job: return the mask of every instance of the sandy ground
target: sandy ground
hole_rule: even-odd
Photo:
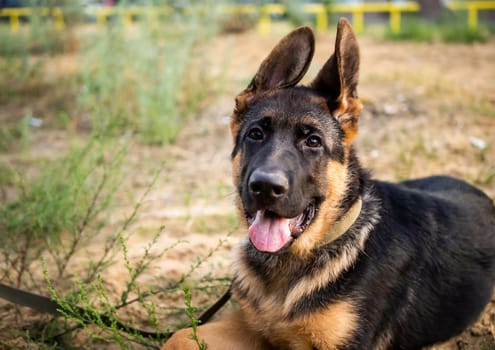
[[[360,122],[360,134],[355,142],[363,165],[371,169],[376,179],[395,180],[440,173],[461,177],[479,186],[495,199],[495,43],[464,45],[393,43],[364,38],[360,40],[362,54],[360,93],[365,106]],[[213,100],[208,108],[182,131],[177,141],[169,148],[134,146],[124,165],[126,180],[117,195],[117,204],[108,220],[108,232],[120,225],[144,192],[161,161],[166,162],[157,182],[145,200],[134,223],[129,229],[130,261],[138,261],[156,231],[163,225],[164,231],[151,250],[157,254],[181,239],[180,244],[169,250],[153,264],[151,273],[141,279],[141,283],[161,284],[178,278],[189,270],[196,257],[204,257],[221,242],[220,248],[191,276],[191,280],[209,274],[215,277],[228,277],[232,248],[246,234],[237,224],[230,174],[229,154],[232,146],[228,128],[228,118],[233,106],[233,98],[250,80],[260,62],[287,29],[275,28],[273,34],[262,38],[251,33],[223,36],[215,41],[211,55],[211,71],[220,73],[223,78],[223,93]],[[460,336],[435,349],[495,349],[495,298],[478,323]],[[333,34],[318,34],[315,61],[307,76],[313,76],[333,50]],[[123,263],[110,266],[104,279],[111,290],[118,292],[128,275]],[[9,306],[0,303],[0,312],[5,315],[3,330],[10,328],[4,323],[19,319]],[[46,147],[47,131],[40,131],[32,141],[31,148]],[[221,291],[208,295],[204,294],[193,300],[196,305],[207,306]],[[97,254],[105,237],[99,237],[87,250],[88,254]],[[156,299],[165,305],[179,302],[180,296],[160,296]],[[84,263],[86,257],[82,253],[72,267]]]

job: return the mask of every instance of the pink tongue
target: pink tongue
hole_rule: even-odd
[[[258,211],[254,221],[249,228],[249,234],[251,241],[259,251],[269,252],[273,253],[279,250],[287,244],[291,239],[291,234],[289,226],[290,219],[270,216],[265,216],[265,211]]]

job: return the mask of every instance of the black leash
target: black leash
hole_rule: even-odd
[[[55,316],[60,316],[67,317],[67,314],[71,314],[88,322],[95,323],[94,318],[88,317],[88,315],[97,316],[98,320],[106,326],[111,327],[115,327],[124,332],[131,334],[137,334],[145,338],[154,339],[163,339],[165,334],[171,335],[175,332],[167,333],[148,331],[136,328],[109,317],[105,314],[96,314],[78,306],[72,305],[68,308],[61,305],[50,298],[41,295],[16,288],[0,283],[0,297],[12,303],[19,305],[28,307],[38,311],[51,314]],[[207,323],[231,297],[231,285],[228,290],[211,306],[199,316],[198,320],[200,324]]]

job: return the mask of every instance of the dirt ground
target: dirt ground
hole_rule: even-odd
[[[376,178],[392,181],[433,174],[447,174],[463,178],[482,188],[491,198],[495,197],[495,42],[469,45],[394,43],[368,38],[360,38],[362,65],[359,93],[364,103],[356,145],[362,164],[371,169]],[[154,266],[154,275],[149,277],[149,282],[176,278],[187,271],[196,256],[204,257],[222,241],[221,247],[191,278],[209,273],[218,277],[229,276],[232,248],[246,233],[237,224],[230,174],[229,154],[232,146],[228,128],[228,118],[233,106],[233,98],[249,81],[261,61],[287,29],[275,27],[271,35],[261,37],[253,33],[222,36],[216,40],[211,52],[211,70],[219,73],[223,80],[222,94],[212,100],[208,108],[182,131],[177,141],[169,148],[134,146],[125,164],[126,177],[125,188],[117,193],[117,205],[108,221],[109,226],[118,226],[132,210],[133,204],[143,193],[159,163],[165,160],[165,166],[156,184],[144,203],[130,231],[134,232],[129,241],[131,259],[139,259],[157,228],[164,224],[165,230],[152,249],[160,251],[180,240],[187,241],[169,250]],[[495,349],[495,297],[479,321],[460,336],[434,349]],[[312,78],[333,50],[334,33],[317,34],[315,60],[307,75]],[[105,280],[118,292],[127,273],[122,263],[110,267]],[[31,141],[32,154],[51,146],[45,142],[55,132],[41,129]],[[0,331],[10,328],[5,322],[14,322],[10,307],[0,302],[0,312],[5,315]],[[88,247],[88,254],[96,254],[101,247],[101,240]],[[215,297],[193,300],[198,305],[209,305]],[[73,267],[84,262],[85,256],[80,256]],[[54,142],[54,147],[63,147],[63,142]]]

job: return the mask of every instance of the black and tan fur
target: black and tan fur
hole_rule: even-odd
[[[460,180],[443,176],[431,177],[394,184],[372,180],[360,166],[352,145],[361,108],[356,89],[359,64],[359,52],[356,38],[348,22],[339,20],[335,51],[310,86],[296,86],[308,69],[315,48],[312,31],[305,27],[294,30],[280,42],[263,62],[249,86],[237,96],[231,126],[235,145],[232,153],[233,175],[238,194],[237,204],[240,216],[250,228],[250,237],[237,247],[233,279],[233,293],[240,309],[229,318],[199,327],[198,336],[206,341],[209,349],[418,349],[451,338],[475,321],[492,295],[495,278],[495,210],[492,200],[477,189]],[[193,349],[197,345],[188,338],[189,329],[177,332],[163,349]],[[281,237],[281,244],[269,239]],[[358,214],[349,221],[352,211]]]

